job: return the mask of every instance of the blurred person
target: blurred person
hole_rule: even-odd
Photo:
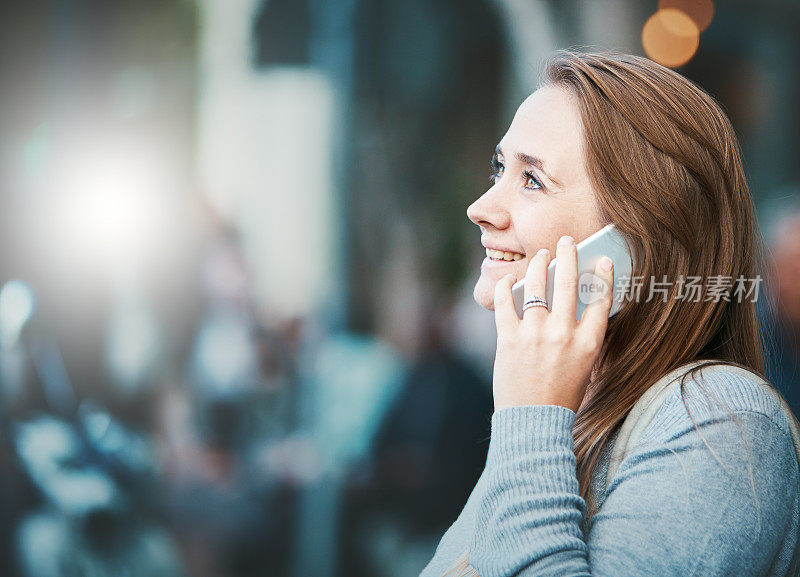
[[[424,563],[430,556],[441,534],[458,514],[461,507],[481,473],[488,444],[488,425],[492,408],[491,394],[485,377],[448,343],[446,335],[450,315],[446,306],[432,307],[424,317],[429,320],[420,339],[420,353],[408,371],[401,389],[384,416],[366,459],[351,473],[344,501],[343,525],[344,555],[340,574],[355,577],[378,577],[386,574],[385,567],[391,564],[393,577],[418,573],[418,560]]]
[[[775,340],[768,340],[768,374],[772,373],[771,380],[784,394],[795,415],[800,415],[800,210],[795,210],[783,215],[776,227],[771,244],[771,259],[768,275],[767,286],[770,290],[774,310],[763,307],[762,322]]]
[[[154,575],[166,577],[180,577],[186,575],[173,538],[156,520],[152,499],[155,478],[151,452],[145,439],[122,425],[108,413],[85,402],[79,411],[80,419],[75,423],[44,414],[14,424],[11,430],[17,458],[41,496],[41,503],[22,518],[16,529],[15,548],[21,574],[27,577],[58,577],[77,575],[148,577]]]
[[[686,78],[645,58],[625,54],[558,51],[548,63],[545,83],[521,104],[495,151],[490,189],[468,208],[467,215],[479,228],[487,254],[474,290],[475,301],[494,313],[498,336],[493,373],[494,409],[486,467],[457,519],[446,532],[421,577],[463,576],[582,575],[797,575],[800,502],[797,450],[792,441],[799,425],[778,393],[763,384],[764,366],[753,300],[706,292],[703,299],[685,298],[681,277],[755,279],[763,266],[763,244],[733,127],[716,100]],[[664,298],[629,295],[621,310],[610,319],[611,290],[589,305],[577,321],[577,243],[607,224],[614,223],[634,255],[633,278],[670,279]],[[610,448],[633,406],[655,384],[673,376],[675,387],[605,488]],[[519,319],[512,301],[511,284],[525,277],[526,300],[545,295],[547,266],[557,257],[552,306],[530,306]],[[597,286],[614,287],[613,262],[600,258],[594,277]]]
[[[299,318],[275,324],[259,316],[252,300],[252,279],[235,230],[224,223],[214,227],[203,254],[202,269],[205,309],[199,324],[186,372],[187,389],[169,391],[162,398],[160,421],[165,442],[167,504],[175,531],[179,535],[190,572],[196,576],[287,575],[289,569],[298,480],[280,456],[294,450],[296,363],[300,326]]]

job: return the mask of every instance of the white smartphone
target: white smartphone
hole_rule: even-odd
[[[634,265],[632,255],[625,240],[612,223],[599,230],[577,244],[578,293],[576,317],[579,321],[588,303],[593,301],[592,281],[597,263],[601,257],[605,255],[612,259],[614,276],[613,303],[608,317],[615,315],[622,306],[622,294],[628,285],[622,277],[630,278]],[[522,307],[524,303],[524,278],[515,283],[511,289],[515,306],[519,319],[523,316]],[[546,298],[548,306],[548,310],[552,310],[552,298],[556,261],[554,257],[549,264],[547,274]]]

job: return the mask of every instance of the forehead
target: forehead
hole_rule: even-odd
[[[520,152],[541,158],[547,171],[560,180],[567,181],[580,175],[583,170],[583,135],[581,119],[575,98],[568,90],[557,86],[547,85],[532,93],[519,107],[507,132],[500,143],[504,156],[508,161],[515,153]]]

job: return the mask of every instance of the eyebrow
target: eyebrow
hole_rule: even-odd
[[[563,188],[562,184],[557,180],[551,176],[549,172],[545,170],[543,161],[541,158],[520,152],[515,153],[516,159],[523,163],[536,167],[539,170],[551,181],[559,187]],[[498,144],[495,149],[495,155],[499,156],[504,154]]]

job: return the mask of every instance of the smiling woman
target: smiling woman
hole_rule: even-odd
[[[726,575],[796,576],[800,570],[800,476],[793,438],[799,425],[775,389],[763,381],[764,366],[755,312],[756,293],[733,290],[732,283],[756,280],[763,269],[764,251],[733,127],[714,99],[684,77],[645,58],[621,54],[560,51],[548,62],[546,83],[521,104],[492,161],[492,187],[467,209],[488,252],[473,294],[480,305],[495,312],[498,335],[493,382],[495,405],[486,467],[457,520],[444,535],[421,577],[553,575],[565,576]],[[610,295],[595,302],[576,320],[576,243],[612,222],[633,248],[635,266],[623,308],[609,320]],[[547,265],[557,255],[552,310],[531,306],[519,320],[511,302],[511,284],[524,276],[528,298],[543,292]],[[647,412],[639,400],[648,402],[669,376],[680,380]],[[608,477],[611,450],[622,429],[627,446]],[[628,429],[644,413],[648,424],[631,437]],[[613,271],[597,267],[596,276],[613,283]],[[638,285],[634,279],[659,279],[657,288]],[[695,294],[686,278],[708,283]]]
[[[493,292],[497,281],[506,274],[514,274],[516,279],[522,278],[534,254],[541,248],[555,249],[556,243],[562,235],[569,234],[578,242],[603,226],[583,160],[583,132],[576,98],[567,90],[557,85],[547,85],[534,92],[519,108],[507,132],[495,150],[492,160],[491,188],[468,208],[467,216],[482,229],[481,242],[488,249],[474,293],[476,301],[487,309],[493,310]],[[492,255],[490,250],[522,255],[512,260]]]

